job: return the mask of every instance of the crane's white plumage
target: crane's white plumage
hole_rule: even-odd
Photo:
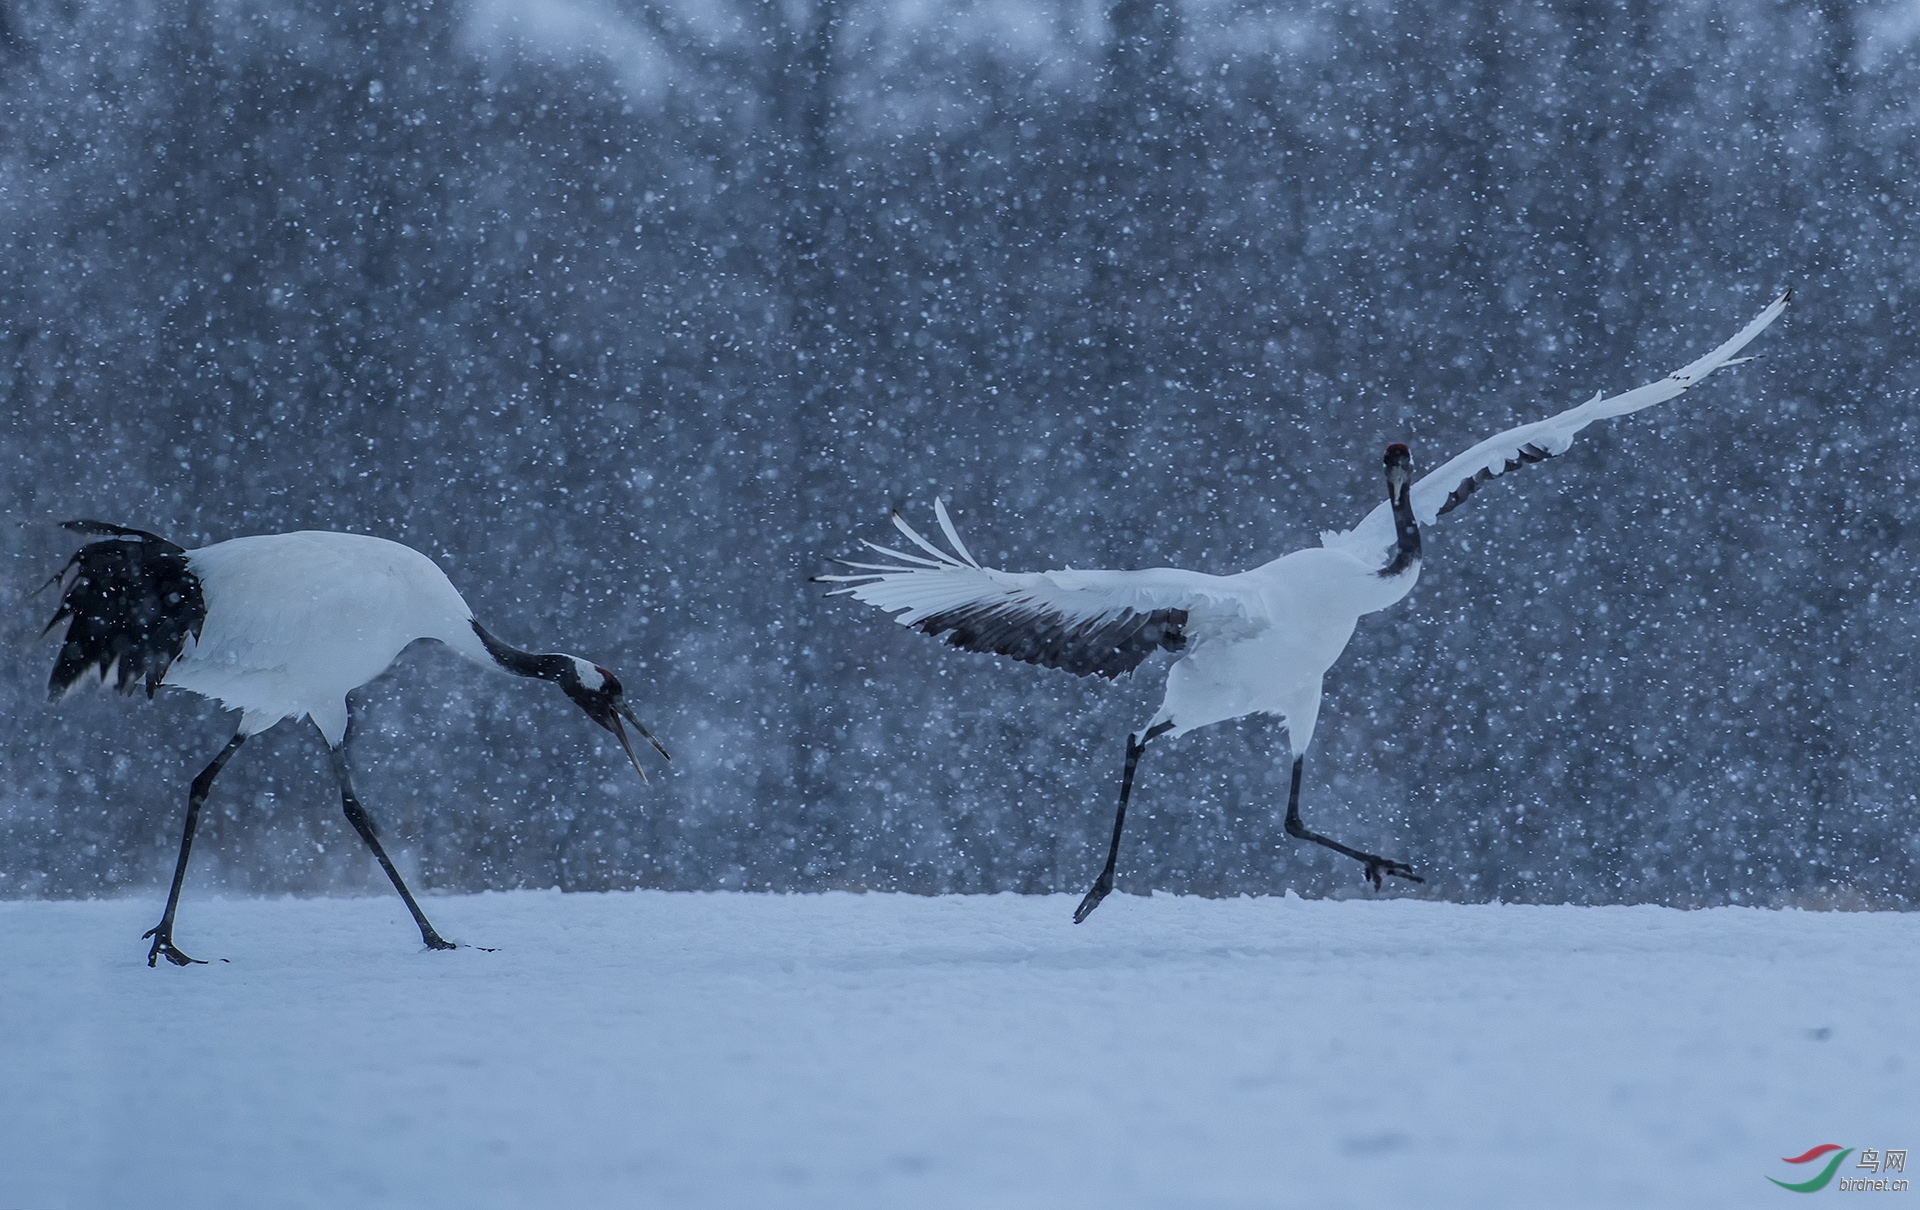
[[[1370,879],[1383,872],[1413,877],[1409,868],[1307,833],[1296,816],[1300,760],[1312,740],[1325,674],[1345,648],[1360,617],[1395,603],[1411,591],[1421,569],[1418,525],[1433,523],[1493,476],[1565,452],[1578,432],[1597,420],[1631,413],[1673,398],[1726,365],[1785,310],[1790,296],[1784,293],[1728,342],[1671,375],[1623,394],[1595,399],[1547,419],[1519,426],[1477,444],[1406,488],[1406,447],[1389,448],[1389,496],[1350,531],[1324,533],[1323,546],[1299,551],[1228,577],[1170,568],[1013,573],[982,566],[963,545],[942,501],[935,500],[935,516],[953,551],[942,550],[895,514],[894,522],[919,554],[865,543],[892,561],[848,564],[852,574],[817,577],[844,586],[834,590],[892,613],[896,621],[965,648],[1110,679],[1131,671],[1159,648],[1181,653],[1169,671],[1164,700],[1144,733],[1148,739],[1258,712],[1282,717],[1296,762],[1288,831],[1367,862]],[[1076,917],[1082,920],[1110,886],[1113,858]],[[1130,739],[1120,818],[1143,741]]]
[[[239,731],[252,736],[287,718],[310,716],[330,746],[340,746],[348,724],[347,694],[383,673],[403,649],[419,639],[435,639],[490,669],[495,664],[472,629],[473,612],[439,567],[423,553],[383,538],[336,532],[304,531],[234,539],[186,552],[187,564],[201,582],[207,617],[197,641],[191,639],[166,672],[163,684],[191,690],[243,711]]]

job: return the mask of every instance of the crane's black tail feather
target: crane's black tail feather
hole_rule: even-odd
[[[178,547],[159,536],[150,532],[91,519],[73,519],[61,523],[61,527],[71,531],[94,536],[134,538],[153,543],[179,551]]]
[[[142,682],[151,698],[172,662],[181,654],[189,636],[199,637],[206,613],[202,590],[184,549],[149,532],[89,520],[66,521],[66,529],[105,538],[83,546],[51,582],[63,585],[60,606],[46,628],[49,633],[64,621],[71,621],[49,681],[49,696],[59,700],[89,672],[97,669],[102,680],[115,675],[115,688],[126,693]]]

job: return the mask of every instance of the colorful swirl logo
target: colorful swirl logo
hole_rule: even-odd
[[[1852,1148],[1842,1148],[1836,1144],[1824,1144],[1812,1148],[1799,1156],[1783,1158],[1783,1162],[1791,1164],[1806,1164],[1830,1153],[1836,1153],[1818,1174],[1802,1182],[1791,1183],[1769,1176],[1768,1180],[1784,1189],[1802,1193],[1811,1193],[1825,1188],[1832,1180],[1840,1165],[1851,1152]]]

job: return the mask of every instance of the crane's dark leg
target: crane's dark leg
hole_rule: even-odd
[[[1285,825],[1287,833],[1294,838],[1311,841],[1366,864],[1365,876],[1377,889],[1381,887],[1383,873],[1415,882],[1425,882],[1407,864],[1357,850],[1306,829],[1300,817],[1298,803],[1302,777],[1304,756],[1295,756],[1292,772],[1287,815]]]
[[[1113,831],[1109,854],[1103,871],[1075,911],[1073,919],[1076,924],[1083,922],[1099,905],[1111,891],[1123,827],[1138,759],[1148,742],[1172,728],[1173,722],[1161,722],[1147,731],[1143,737],[1130,734],[1128,739],[1119,806]]]
[[[330,753],[343,798],[343,806],[346,817],[369,847],[404,901],[420,929],[424,945],[433,950],[449,950],[457,947],[442,938],[427,919],[378,840],[373,821],[357,797],[352,785],[343,744],[338,748],[330,748]]]
[[[150,969],[162,955],[174,965],[205,964],[181,952],[173,942],[172,933],[178,902],[183,886],[200,810],[210,791],[211,785],[225,764],[247,737],[241,733],[237,733],[192,782],[180,850],[169,896],[161,922],[141,938],[154,938],[148,961]]]

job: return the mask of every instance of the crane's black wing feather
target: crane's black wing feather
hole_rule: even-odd
[[[49,695],[56,700],[70,691],[88,673],[97,669],[102,681],[114,675],[116,689],[126,693],[142,682],[150,698],[190,638],[199,636],[206,612],[202,588],[184,549],[148,532],[92,521],[73,521],[65,527],[82,533],[112,536],[83,546],[50,582],[62,586],[61,602],[44,633],[51,633],[62,621],[71,621],[49,680]]]
[[[1496,472],[1490,467],[1481,467],[1452,490],[1437,511],[1436,516],[1444,516],[1465,501],[1482,485],[1496,476]],[[1521,445],[1515,452],[1514,456],[1505,460],[1504,466],[1499,473],[1507,473],[1529,464],[1545,460],[1555,456],[1550,452],[1530,442]]]
[[[1184,629],[1189,616],[1186,609],[1166,608],[1140,612],[1127,608],[1116,614],[1078,620],[1040,601],[1014,599],[978,602],[938,612],[908,624],[933,637],[945,634],[947,644],[967,650],[1000,655],[1044,667],[1113,679],[1130,672],[1157,650],[1180,651],[1188,644]]]
[[[954,550],[944,552],[894,513],[894,524],[924,556],[866,544],[892,559],[893,563],[844,563],[854,574],[817,576],[817,581],[847,585],[837,590],[894,614],[895,620],[964,650],[1000,655],[1044,667],[1113,679],[1131,672],[1156,651],[1182,652],[1192,642],[1229,633],[1251,633],[1261,626],[1247,614],[1247,597],[1231,579],[1163,567],[1134,571],[1060,570],[1038,573],[1009,573],[980,565],[964,546],[941,500],[935,499],[935,515]]]

